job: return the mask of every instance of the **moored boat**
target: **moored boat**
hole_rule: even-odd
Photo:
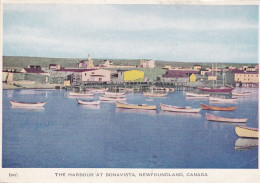
[[[238,92],[236,91],[232,91],[232,96],[247,96],[251,93],[249,92],[236,93]]]
[[[186,96],[195,97],[208,97],[211,95],[209,94],[200,94],[196,93],[186,92],[186,94],[185,92]]]
[[[225,93],[229,93],[234,89],[231,87],[224,87],[214,88],[204,87],[202,88],[198,88],[200,91],[209,92]]]
[[[254,138],[258,138],[258,128],[252,128],[248,127],[236,126],[235,129],[236,134],[240,137]]]
[[[86,105],[96,105],[100,104],[100,103],[99,99],[98,101],[89,101],[77,99],[77,103],[79,104]]]
[[[114,95],[108,94],[104,94],[103,97],[113,98],[116,97],[120,98],[125,97],[124,93],[123,95]]]
[[[36,107],[42,107],[47,103],[45,102],[32,103],[20,102],[11,100],[10,102],[13,108],[14,107],[27,107],[31,108]]]
[[[237,98],[235,98],[227,99],[223,98],[209,97],[209,101],[211,102],[215,102],[228,103],[233,103],[237,101]]]
[[[93,93],[85,92],[70,92],[69,95],[72,96],[93,96],[94,94]]]
[[[105,92],[105,96],[106,95],[118,96],[125,95],[125,92],[118,93],[110,92]]]
[[[209,105],[201,104],[201,109],[203,110],[207,110],[222,111],[233,111],[238,107],[233,106],[235,107],[229,107],[223,106],[219,107],[221,106],[215,106]]]
[[[130,104],[126,103],[116,102],[116,106],[119,108],[130,109],[135,109],[150,110],[156,110],[157,108],[157,106],[155,105],[139,104],[141,105]]]
[[[146,97],[164,97],[169,93],[151,93],[143,92],[143,95]]]
[[[115,97],[101,97],[100,95],[99,100],[104,101],[125,101],[126,99],[127,98]]]
[[[161,110],[164,111],[178,112],[189,113],[196,113],[200,112],[201,109],[200,108],[196,109],[192,109],[191,107],[184,107],[174,106],[170,105],[160,104]]]
[[[206,113],[206,119],[210,121],[214,121],[225,122],[240,123],[244,123],[249,119],[245,118],[230,118],[215,116],[211,114]]]

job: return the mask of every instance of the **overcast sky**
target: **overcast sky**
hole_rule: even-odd
[[[150,59],[170,61],[205,62],[212,62],[258,63],[258,6],[231,6],[167,5],[74,5],[49,4],[49,5],[4,4],[4,17],[3,28],[4,32],[3,43],[3,54],[7,56],[21,56],[86,58],[89,52],[92,58],[129,59]]]

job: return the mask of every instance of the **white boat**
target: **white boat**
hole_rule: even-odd
[[[232,91],[232,96],[247,96],[251,93],[249,92],[237,93],[237,91]]]
[[[105,95],[116,96],[120,96],[125,95],[125,92],[118,93],[110,92],[105,92]]]
[[[28,103],[15,101],[11,100],[10,102],[13,108],[14,107],[22,107],[26,108],[26,107],[30,108],[34,108],[34,107],[38,108],[39,107],[43,107],[46,103],[47,102],[32,103]]]
[[[116,97],[121,98],[126,96],[124,95],[116,95],[104,94],[103,97],[113,98]]]
[[[99,100],[104,101],[125,101],[126,99],[127,98],[115,97],[111,98],[113,97],[101,97],[100,95]]]
[[[227,99],[223,98],[209,97],[209,101],[212,102],[228,103],[233,103],[237,101],[237,98],[235,98]]]
[[[186,92],[186,96],[195,97],[208,97],[211,95],[209,94],[202,94],[194,93]]]
[[[143,92],[144,97],[164,97],[169,93],[151,93]]]
[[[69,95],[72,96],[93,96],[94,94],[93,93],[85,92],[70,92]]]
[[[249,119],[245,118],[230,118],[215,116],[211,114],[206,113],[206,119],[210,121],[214,121],[225,122],[240,123],[244,123]]]
[[[77,99],[77,103],[79,104],[86,105],[96,105],[100,104],[100,103],[99,99],[98,101],[89,101]]]
[[[167,111],[176,112],[191,113],[196,113],[200,112],[201,108],[195,109],[190,108],[192,107],[184,107],[174,106],[170,105],[160,104],[162,112],[163,111]]]

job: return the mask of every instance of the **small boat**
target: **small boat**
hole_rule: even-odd
[[[124,95],[116,95],[104,94],[103,97],[114,98],[114,97],[121,98],[126,96]]]
[[[251,93],[249,92],[237,93],[237,91],[232,91],[232,96],[247,96]]]
[[[203,110],[207,110],[222,111],[233,111],[238,107],[229,107],[223,106],[225,107],[213,106],[209,105],[201,104],[201,109]]]
[[[191,107],[184,107],[174,106],[170,105],[160,104],[161,110],[164,111],[178,112],[189,113],[196,113],[200,112],[201,109],[200,108],[196,109],[192,109]]]
[[[110,92],[105,92],[105,96],[106,95],[118,96],[125,95],[125,92],[118,93]]]
[[[235,150],[243,150],[250,149],[254,148],[258,146],[258,139],[254,138],[255,139],[249,138],[238,138],[235,143]]]
[[[139,104],[141,105],[130,104],[126,103],[116,102],[116,106],[119,108],[130,109],[135,109],[150,110],[156,110],[157,108],[157,106],[155,105]]]
[[[234,89],[231,87],[224,87],[214,88],[204,87],[202,88],[198,88],[200,91],[209,92],[225,93],[229,93]]]
[[[69,95],[72,96],[93,96],[94,94],[93,93],[85,92],[70,92]]]
[[[98,101],[89,101],[77,99],[77,103],[79,104],[86,105],[96,105],[100,104],[100,103],[99,99]]]
[[[164,97],[169,93],[149,93],[145,92],[142,94],[146,97]]]
[[[258,138],[258,128],[252,128],[248,127],[236,126],[235,129],[236,134],[240,137],[254,138]]]
[[[11,100],[10,102],[13,108],[14,107],[25,107],[26,108],[27,107],[32,108],[37,107],[35,108],[39,107],[43,107],[46,103],[47,102],[32,103],[28,103],[15,101]]]
[[[240,119],[232,118],[228,118],[216,116],[206,113],[206,119],[210,121],[214,121],[225,122],[242,123],[244,123],[249,119],[245,118],[238,118]]]
[[[197,97],[208,97],[211,95],[209,94],[202,94],[194,93],[186,92],[186,96]]]
[[[211,102],[215,102],[228,103],[233,103],[237,101],[237,98],[225,99],[223,98],[209,97],[209,101]]]
[[[100,95],[99,100],[104,101],[125,101],[126,99],[127,98],[115,97],[111,98],[113,97],[101,97]]]

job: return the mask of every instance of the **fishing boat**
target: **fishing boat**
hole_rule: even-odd
[[[146,97],[164,97],[169,93],[151,93],[143,92],[143,95]]]
[[[110,92],[105,92],[105,96],[106,95],[118,96],[125,95],[125,92],[118,93]]]
[[[43,107],[46,103],[46,102],[30,103],[20,102],[11,100],[10,102],[13,108],[14,107],[22,107],[27,108],[25,107],[32,108],[37,107],[35,108],[39,107]]]
[[[223,98],[209,97],[209,101],[211,102],[215,102],[228,103],[233,103],[237,101],[237,98],[235,98],[227,99]]]
[[[215,88],[203,87],[202,88],[198,88],[200,91],[209,92],[225,93],[229,93],[234,89],[231,87],[223,87]]]
[[[220,106],[222,107],[218,106],[214,106],[210,105],[201,104],[201,109],[203,110],[207,110],[222,111],[233,111],[238,107],[229,107],[223,106],[225,107]]]
[[[206,113],[206,119],[210,121],[215,121],[224,122],[239,123],[244,123],[249,119],[245,118],[230,118],[215,116],[211,114]]]
[[[237,91],[232,91],[232,96],[247,96],[251,93],[249,92],[237,93]]]
[[[156,110],[157,108],[157,106],[155,105],[139,104],[141,105],[130,104],[126,103],[116,102],[116,107],[120,108],[129,109],[135,109],[150,110]]]
[[[93,96],[94,94],[93,93],[85,92],[70,92],[69,95],[72,96]]]
[[[96,105],[100,104],[100,103],[99,99],[98,101],[91,101],[93,100],[89,101],[77,99],[77,103],[79,104],[86,105]]]
[[[255,139],[251,138],[238,138],[235,143],[235,150],[243,150],[250,149],[254,148],[258,146],[258,139],[254,138]]]
[[[209,94],[202,94],[194,93],[186,92],[186,94],[185,92],[186,96],[195,97],[208,97],[211,95]]]
[[[100,95],[99,100],[104,101],[125,101],[126,99],[127,98],[115,97],[101,97]]]
[[[258,128],[252,128],[248,127],[236,126],[235,129],[236,134],[240,137],[254,138],[258,138]]]
[[[200,108],[196,109],[192,109],[191,107],[184,107],[174,106],[170,105],[160,104],[161,110],[164,111],[178,112],[189,113],[196,113],[200,112],[201,109]]]

